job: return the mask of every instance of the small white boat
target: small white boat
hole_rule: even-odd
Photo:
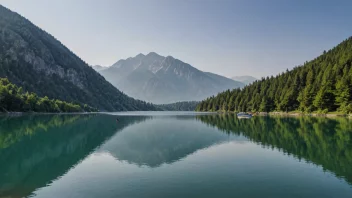
[[[241,112],[237,114],[237,116],[239,119],[244,118],[251,118],[252,116],[253,115],[248,113],[242,112]]]

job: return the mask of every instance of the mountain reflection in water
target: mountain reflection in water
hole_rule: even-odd
[[[352,184],[352,121],[344,118],[334,119],[303,117],[298,118],[266,117],[254,117],[248,120],[239,120],[232,114],[194,115],[136,116],[130,116],[95,114],[86,115],[37,115],[13,117],[0,117],[0,197],[22,197],[31,195],[36,190],[50,185],[86,159],[90,154],[108,153],[117,161],[152,169],[157,169],[165,164],[172,164],[186,158],[201,150],[228,142],[242,143],[249,140],[268,148],[277,149],[284,153],[317,165]]]

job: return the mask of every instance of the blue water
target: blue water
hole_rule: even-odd
[[[351,120],[346,119],[306,118],[279,118],[257,117],[246,120],[238,120],[234,115],[200,114],[179,112],[137,113],[130,113],[75,115],[46,115],[11,117],[0,117],[0,125],[0,197],[75,197],[79,198],[100,197],[340,197],[352,197],[352,145],[352,135]]]

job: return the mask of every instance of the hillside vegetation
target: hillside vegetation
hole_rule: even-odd
[[[323,113],[339,111],[345,113],[352,113],[352,39],[351,37],[327,52],[325,50],[322,55],[315,59],[300,66],[296,67],[290,71],[287,71],[276,76],[267,77],[253,83],[241,89],[228,90],[217,95],[203,100],[197,107],[197,111],[259,111],[263,112],[278,111],[300,111],[309,113],[315,111]]]
[[[0,78],[0,112],[6,112],[10,111],[15,112],[84,112],[94,112],[98,111],[98,110],[87,105],[81,105],[67,102],[59,100],[49,99],[47,96],[43,97],[39,97],[34,93],[24,92],[22,87],[18,87],[10,82],[5,78]]]
[[[195,101],[187,101],[183,102],[179,102],[168,104],[157,105],[157,107],[164,111],[195,111],[196,108],[199,102]]]
[[[76,103],[86,104],[104,111],[146,110],[155,110],[154,105],[141,101],[133,99],[120,91],[108,82],[98,73],[66,47],[51,35],[39,28],[23,17],[0,5],[0,77],[7,78],[13,83],[24,88],[23,90],[36,93],[41,97],[55,98],[61,100]]]

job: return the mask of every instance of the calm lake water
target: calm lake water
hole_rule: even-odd
[[[64,197],[83,198],[97,197],[106,198],[121,197],[125,198],[144,197],[267,197],[273,198],[304,197],[335,197],[339,198],[352,197],[352,120],[344,119],[308,118],[280,118],[256,117],[246,120],[239,120],[232,114],[197,114],[180,112],[176,113],[165,112],[142,115],[138,113],[123,113],[111,115],[96,114],[80,115],[37,115],[14,117],[0,117],[0,197],[17,197],[60,198]]]

